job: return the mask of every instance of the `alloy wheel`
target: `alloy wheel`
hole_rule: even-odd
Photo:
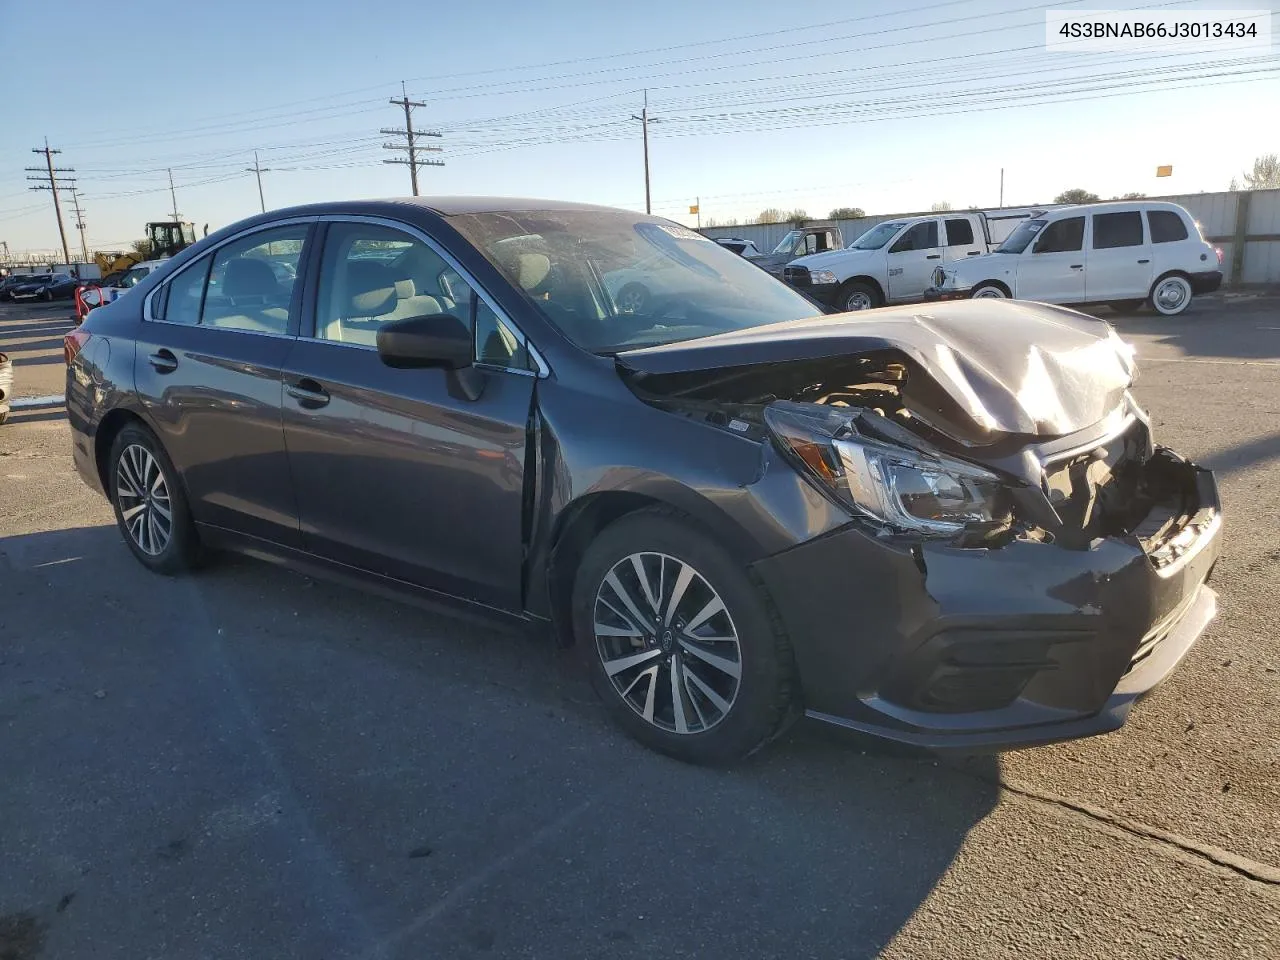
[[[664,553],[634,553],[617,562],[598,586],[594,606],[594,630],[598,655],[607,677],[622,700],[645,721],[662,730],[679,734],[702,733],[714,727],[728,715],[737,697],[742,673],[741,649],[736,627],[719,594],[693,566]]]
[[[158,557],[169,544],[173,531],[172,506],[165,476],[155,456],[145,447],[139,444],[130,444],[121,451],[116,470],[116,496],[123,524],[137,547],[149,556]]]
[[[872,309],[874,305],[871,298],[866,292],[860,291],[855,291],[846,298],[845,305],[845,310],[848,312]]]

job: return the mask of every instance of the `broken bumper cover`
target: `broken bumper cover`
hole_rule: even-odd
[[[1169,675],[1216,614],[1216,593],[1205,584],[1218,556],[1221,533],[1220,503],[1212,474],[1187,463],[1186,482],[1194,486],[1198,507],[1155,545],[1132,536],[1104,538],[1081,550],[1023,540],[985,549],[965,549],[939,543],[883,540],[853,525],[758,563],[756,569],[790,630],[808,717],[840,727],[926,748],[984,750],[1023,747],[1106,732],[1122,726],[1134,702]]]

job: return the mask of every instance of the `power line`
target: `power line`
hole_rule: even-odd
[[[75,173],[74,168],[54,167],[52,156],[62,151],[50,148],[46,137],[44,148],[33,148],[32,152],[43,155],[46,161],[44,170],[38,167],[29,167],[24,169],[39,175],[26,177],[32,181],[41,181],[28,189],[37,191],[48,190],[52,195],[61,243],[64,264],[70,262],[69,254],[58,191],[63,184],[74,185],[75,179],[63,178],[62,183],[59,182],[59,174]]]
[[[379,133],[404,137],[406,142],[389,142],[384,144],[384,150],[407,150],[407,157],[386,159],[382,162],[390,164],[407,164],[410,172],[412,192],[413,196],[419,196],[418,171],[420,166],[444,166],[444,160],[422,160],[418,158],[418,152],[439,152],[442,148],[435,146],[419,146],[418,138],[439,138],[444,135],[439,131],[414,131],[412,123],[412,112],[414,108],[427,106],[424,102],[412,101],[408,99],[404,84],[402,81],[402,99],[392,98],[389,103],[403,107],[405,119],[405,129],[383,128]]]

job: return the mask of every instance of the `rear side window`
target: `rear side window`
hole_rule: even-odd
[[[1143,243],[1143,231],[1141,215],[1137,210],[1129,212],[1093,214],[1093,249],[1099,249],[1138,246]]]
[[[965,219],[947,219],[945,223],[947,246],[966,246],[974,244],[974,236],[971,223]]]
[[[1084,216],[1055,221],[1044,227],[1033,249],[1035,254],[1080,251],[1083,245]]]
[[[893,245],[889,252],[893,253],[931,249],[938,247],[938,225],[936,220],[930,220],[915,224],[904,233]]]
[[[1159,243],[1179,241],[1187,239],[1189,234],[1186,224],[1176,212],[1161,210],[1149,210],[1147,214],[1152,243]]]

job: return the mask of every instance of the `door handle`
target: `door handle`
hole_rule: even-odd
[[[330,400],[330,395],[319,383],[309,378],[303,378],[286,386],[286,393],[297,401],[304,408],[313,409],[322,407],[328,404]]]
[[[178,366],[178,361],[176,356],[168,349],[163,348],[149,355],[148,361],[156,371],[162,374],[166,374],[175,370]]]
[[[967,256],[977,256],[981,254],[981,251],[977,250],[973,250],[966,253]]]
[[[927,255],[926,258],[928,260],[935,260],[940,259],[940,254],[934,254],[932,255]]]
[[[1082,270],[1085,266],[1082,264],[1074,264],[1070,265],[1070,269],[1077,270]]]
[[[1146,264],[1150,263],[1150,259],[1141,259],[1136,262],[1139,264]]]

